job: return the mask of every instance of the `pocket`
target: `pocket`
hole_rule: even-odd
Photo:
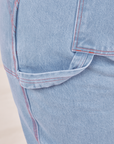
[[[112,56],[114,55],[114,15],[113,16],[114,10],[114,1],[112,0],[103,0],[105,1],[99,0],[79,0],[78,9],[76,17],[76,22],[75,27],[74,38],[72,47],[72,51],[76,51],[97,54],[95,55]]]
[[[16,61],[17,69],[16,69],[19,80],[21,86],[28,89],[34,89],[48,87],[60,84],[83,71],[83,70],[89,66],[93,58],[92,54],[77,53],[79,52],[74,53],[70,51],[70,47],[72,38],[73,20],[76,7],[76,1],[74,0],[71,2],[63,0],[64,1],[55,1],[51,0],[47,2],[43,1],[35,0],[35,2],[23,0],[25,1],[20,1],[18,9],[15,16],[15,22],[16,26],[15,33],[15,45],[14,52],[16,57]]]
[[[20,72],[18,69],[17,72],[21,86],[28,89],[34,89],[48,87],[55,85],[61,84],[62,83],[66,81],[70,78],[77,75],[78,74],[84,70],[89,66],[92,61],[94,55],[90,54],[86,54],[80,53],[77,52],[73,58],[71,62],[68,70],[64,70],[54,71],[42,73],[28,73]],[[82,66],[80,67],[77,66]],[[76,60],[78,61],[75,61]]]

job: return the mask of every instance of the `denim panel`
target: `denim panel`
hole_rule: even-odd
[[[70,1],[60,0],[50,1],[36,0],[35,1],[29,0],[12,0],[6,1],[0,0],[0,7],[2,11],[0,18],[4,23],[0,23],[0,42],[2,58],[5,70],[6,70],[12,92],[18,111],[25,136],[28,144],[77,144],[110,144],[114,143],[114,95],[114,59],[112,50],[110,54],[108,47],[105,47],[106,52],[98,55],[105,55],[108,57],[100,56],[95,56],[99,53],[92,53],[94,52],[89,50],[82,52],[80,48],[75,51],[71,51],[72,44],[76,44],[77,33],[75,28],[77,27],[80,31],[78,44],[81,44],[83,40],[81,36],[95,40],[94,42],[97,47],[94,48],[94,51],[101,50],[100,47],[102,43],[107,46],[106,41],[102,41],[107,37],[105,35],[101,36],[99,32],[100,39],[96,39],[94,36],[98,35],[98,30],[105,28],[103,27],[97,27],[97,31],[93,29],[91,24],[95,25],[94,21],[90,21],[94,17],[102,26],[104,19],[99,22],[99,17],[104,16],[104,11],[98,14],[94,7],[95,5],[99,13],[101,1],[100,0],[94,1],[74,0]],[[111,0],[107,1],[105,0],[106,3],[102,3],[104,8],[108,2],[107,7],[112,7],[113,3]],[[110,42],[112,32],[111,34],[107,33]],[[89,25],[89,31],[86,31],[87,25]],[[105,18],[111,20],[109,16]],[[111,27],[109,27],[109,31],[111,32]],[[90,39],[89,45],[92,44]],[[74,20],[78,19],[78,23]],[[101,38],[101,43],[99,42]]]
[[[75,143],[82,144],[112,144],[114,141],[113,133],[114,135],[114,62],[104,57],[94,56],[92,63],[81,73],[73,77],[64,83],[54,86],[46,88],[40,89],[27,89],[27,94],[29,98],[31,106],[32,111],[35,118],[39,125],[39,129],[40,141],[41,144],[77,144]]]
[[[25,96],[23,93],[25,90],[20,86],[18,81],[14,74],[16,74],[10,70],[9,69],[5,67],[6,72],[9,82],[12,93],[13,98],[15,102],[18,112],[19,116],[23,131],[24,131],[25,139],[26,137],[27,144],[32,144],[30,143],[37,144],[38,144],[38,142],[36,138],[34,137],[38,136],[37,137],[39,141],[39,137],[38,133],[37,135],[34,134],[35,129],[38,129],[37,123],[35,121],[35,119],[33,122],[33,118],[34,118],[31,112],[30,103],[28,98],[26,94]],[[36,124],[36,125],[35,127],[35,122]]]
[[[40,73],[31,73],[19,72],[21,71],[17,70],[17,75],[21,86],[28,89],[35,89],[49,87],[51,86],[60,84],[66,81],[76,75],[80,73],[88,67],[91,63],[93,59],[94,55],[90,54],[80,53],[77,52],[73,58],[70,65],[68,70],[63,70],[55,71]]]
[[[102,56],[94,56],[93,60],[89,66],[81,73],[73,77],[64,83],[54,86],[46,88],[36,89],[25,89],[25,96],[23,96],[22,89],[19,85],[19,83],[14,76],[15,72],[13,72],[5,68],[8,74],[9,79],[11,88],[13,93],[16,104],[19,110],[19,114],[21,115],[23,129],[27,140],[28,144],[32,144],[36,137],[31,138],[34,136],[34,132],[29,129],[33,129],[31,123],[29,125],[30,119],[27,113],[27,109],[25,104],[26,98],[29,100],[28,104],[36,122],[38,127],[38,136],[40,144],[59,144],[57,143],[64,144],[69,144],[69,143],[73,144],[77,143],[82,144],[88,143],[89,144],[112,144],[114,141],[113,132],[114,134],[114,95],[113,97],[114,91],[114,61]]]
[[[9,7],[7,2],[3,0],[0,0],[0,47],[2,60],[3,64],[9,68],[10,69],[14,71],[14,67],[12,53],[12,32],[11,19],[9,11]]]
[[[54,1],[50,0],[49,2],[39,1],[34,2],[25,0],[15,4],[16,5],[14,10],[13,23],[15,25],[15,29],[13,32],[14,42],[14,46],[13,53],[15,57],[15,66],[18,78],[21,85],[25,88],[39,88],[48,87],[53,85],[57,85],[67,80],[73,76],[81,72],[88,67],[92,60],[93,56],[92,54],[73,53],[70,51],[70,47],[72,39],[72,35],[74,22],[74,16],[76,8],[76,2],[75,0],[71,2],[67,1]],[[73,68],[69,65],[72,65],[74,57],[81,60],[81,54],[85,58],[83,63],[80,69]],[[87,57],[87,61],[88,60],[87,64],[83,67]],[[64,6],[65,7],[61,7],[61,5]],[[18,7],[18,9],[15,8]],[[26,8],[25,6],[26,3]]]
[[[113,16],[114,10],[114,1],[112,0],[103,0],[105,1],[99,0],[79,0],[78,9],[76,17],[75,31],[74,38],[75,36],[74,42],[72,47],[72,51],[79,51],[96,54],[99,55],[110,56],[114,55],[114,26],[113,28],[114,22],[114,14]]]
[[[20,71],[29,73],[33,72],[33,73],[62,70],[68,69],[71,60],[74,55],[75,54],[70,51],[72,41],[74,24],[75,18],[75,14],[77,6],[77,0],[71,0],[73,1],[65,0],[47,0],[49,1],[41,0],[33,0],[35,1],[27,0],[22,0],[24,1],[20,1],[18,11],[16,25],[16,46],[18,61],[18,68]]]

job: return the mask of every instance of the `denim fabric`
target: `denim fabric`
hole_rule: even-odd
[[[3,64],[6,71],[14,99],[17,107],[25,137],[28,144],[106,144],[110,144],[114,143],[114,44],[113,40],[114,36],[114,30],[113,26],[114,22],[114,0],[103,0],[105,1],[97,0],[50,0],[46,1],[42,0],[6,0],[8,1],[0,0],[0,46]]]

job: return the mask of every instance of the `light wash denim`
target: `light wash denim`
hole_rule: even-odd
[[[114,144],[114,0],[0,0],[0,45],[2,60],[10,85],[15,103],[17,107],[27,144]]]

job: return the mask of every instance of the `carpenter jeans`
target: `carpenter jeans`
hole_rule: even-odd
[[[28,144],[114,144],[114,0],[32,0],[0,0],[0,45],[2,60],[9,82],[14,100],[17,107],[22,126],[27,143]]]

